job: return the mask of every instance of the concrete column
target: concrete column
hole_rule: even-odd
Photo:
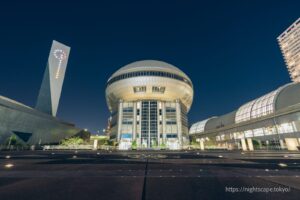
[[[135,102],[133,102],[133,126],[132,128],[133,132],[132,130],[133,134],[132,132],[133,136],[132,137],[134,141],[136,138],[136,134],[137,120],[137,103]]]
[[[118,132],[117,139],[118,143],[120,141],[121,133],[122,126],[123,110],[123,102],[121,99],[119,103],[118,114]]]
[[[251,138],[247,138],[248,148],[251,152],[252,151],[254,150],[253,143]]]
[[[160,130],[160,122],[159,124],[160,120],[160,116],[159,111],[161,108],[161,102],[159,101],[157,101],[157,144],[159,148],[161,143],[160,140],[160,133],[161,135]]]
[[[235,142],[239,150],[241,147],[241,146],[240,142]]]
[[[93,145],[93,150],[97,150],[98,146],[98,141],[99,140],[95,139]]]
[[[162,131],[163,137],[163,141],[165,144],[166,146],[166,115],[165,102],[162,102],[162,129],[163,133]]]
[[[280,144],[280,148],[282,149],[286,149],[285,148],[284,140],[282,139],[279,140]]]
[[[296,138],[285,138],[286,145],[288,150],[291,151],[296,151],[298,150],[297,146],[299,145],[298,143],[298,139]]]
[[[139,130],[138,131],[139,137],[138,141],[139,147],[143,147],[142,146],[141,140],[142,142],[141,135],[141,126],[142,128],[141,123],[141,115],[142,111],[141,106],[141,101],[138,101],[140,102],[136,102],[140,105],[136,107],[138,108],[136,109],[139,109]]]
[[[200,139],[200,150],[205,150],[204,140],[202,139]]]
[[[241,139],[242,149],[243,151],[247,151],[247,147],[246,140],[245,139]]]
[[[181,148],[183,147],[182,136],[182,129],[181,114],[181,109],[179,100],[176,100],[176,111],[177,125],[178,139],[180,147]]]

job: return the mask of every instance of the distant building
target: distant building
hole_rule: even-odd
[[[187,114],[190,109],[193,99],[193,86],[191,81],[188,76],[176,67],[167,63],[153,60],[145,60],[131,63],[120,69],[111,76],[107,82],[106,95],[107,102],[111,115],[111,131],[110,129],[111,138],[119,143],[119,149],[130,149],[132,144],[136,144],[137,148],[144,149],[151,149],[163,147],[170,149],[180,149],[189,143],[188,132],[188,125]]]
[[[69,55],[70,47],[64,45],[54,40],[52,46],[49,56],[48,61],[37,102],[36,109],[30,107],[18,102],[2,96],[0,96],[0,144],[8,143],[6,142],[11,136],[15,135],[20,142],[31,144],[42,144],[57,143],[62,139],[81,133],[82,130],[69,123],[61,121],[55,117],[57,112],[60,96]]]
[[[280,47],[282,53],[288,70],[292,81],[295,82],[300,82],[300,18],[299,18],[277,38],[279,43]]]

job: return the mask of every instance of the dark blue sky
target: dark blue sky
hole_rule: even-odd
[[[191,123],[211,116],[224,114],[238,108],[241,104],[260,96],[290,81],[276,38],[283,31],[300,16],[300,1],[292,0],[280,0],[264,1],[260,0],[198,1],[181,0],[163,1],[97,1],[47,1],[19,1],[0,3],[0,60],[0,94],[34,107],[42,79],[52,40],[55,39],[72,47],[58,113],[58,117],[94,131],[105,127],[109,116],[104,94],[106,82],[110,75],[119,68],[133,61],[145,59],[155,59],[168,62],[182,69],[193,81],[195,94],[192,108],[189,114],[189,119]]]

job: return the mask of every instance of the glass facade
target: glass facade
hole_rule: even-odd
[[[142,107],[141,126],[141,137],[142,147],[147,148],[156,147],[157,145],[157,136],[158,132],[157,121],[157,102],[155,101],[142,101]]]
[[[204,132],[205,124],[206,126],[207,121],[211,119],[211,118],[204,120],[196,123],[191,126],[189,133],[191,134],[200,133]]]
[[[137,71],[135,72],[130,72],[119,75],[114,77],[110,79],[107,83],[108,86],[117,81],[129,78],[137,77],[142,76],[153,76],[169,78],[185,82],[186,83],[192,87],[193,87],[191,81],[179,75],[167,72],[159,71]]]
[[[160,148],[162,144],[171,149],[180,149],[182,144],[181,137],[188,138],[188,124],[186,114],[186,108],[178,101],[168,102],[153,100],[141,100],[143,101],[123,102],[118,103],[120,107],[119,113],[115,113],[113,118],[115,121],[120,121],[113,126],[118,128],[113,130],[118,134],[119,148],[124,149],[130,149],[133,142],[137,143],[137,148],[147,149],[150,148]],[[115,119],[119,117],[119,120]]]
[[[238,123],[246,121],[268,115],[273,113],[274,111],[275,99],[276,95],[280,92],[283,87],[281,87],[276,90],[269,93],[257,99],[247,103],[244,105],[240,107],[236,113],[235,122]]]

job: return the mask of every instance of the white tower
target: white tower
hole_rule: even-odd
[[[66,69],[70,51],[70,47],[67,46],[56,41],[53,41],[50,53],[48,59],[48,61],[44,76],[40,90],[36,106],[36,109],[56,117],[56,115],[61,94],[61,92],[63,83]]]

